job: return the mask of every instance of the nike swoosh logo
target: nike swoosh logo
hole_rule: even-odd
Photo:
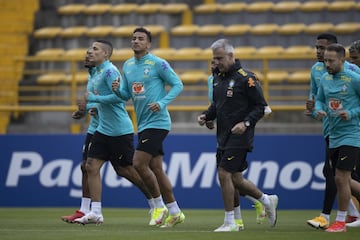
[[[340,157],[341,162],[342,161],[348,158],[346,157],[348,156],[343,156],[345,157]]]
[[[150,139],[145,139],[141,140],[142,143],[144,143],[148,141]]]
[[[235,158],[233,157],[235,156],[230,156],[232,157],[227,157],[227,160],[230,161]]]
[[[120,155],[118,159],[121,160],[123,156],[124,155]]]

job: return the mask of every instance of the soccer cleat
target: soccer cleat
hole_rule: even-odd
[[[317,216],[319,217],[316,217],[312,219],[307,221],[307,224],[317,229],[321,228],[322,229],[327,229],[329,226],[329,222],[326,218],[322,216]]]
[[[265,207],[266,215],[268,216],[270,227],[275,227],[277,220],[277,212],[278,200],[278,196],[276,195],[268,195],[270,203],[269,205],[266,209]]]
[[[357,220],[350,223],[346,223],[346,226],[349,227],[360,227],[360,219]]]
[[[179,213],[174,215],[170,215],[166,218],[165,223],[166,224],[161,225],[161,229],[162,228],[174,227],[176,224],[183,223],[185,220],[185,214],[184,216],[183,212],[181,212]]]
[[[85,214],[79,210],[76,210],[72,215],[64,216],[61,217],[61,221],[62,220],[65,222],[70,223],[74,223],[74,221],[75,219],[83,217]]]
[[[328,232],[346,232],[346,227],[345,222],[335,221],[333,224],[328,227],[325,231]]]
[[[234,232],[239,231],[239,226],[236,224],[225,224],[225,223],[218,228],[213,231],[215,232]]]
[[[104,221],[103,215],[101,214],[96,214],[92,212],[91,212],[80,218],[75,219],[74,222],[75,223],[81,224],[83,225],[88,224],[92,224],[101,225]]]
[[[261,202],[260,201],[256,201],[254,205],[252,206],[255,208],[256,212],[256,221],[258,224],[262,224],[266,216],[266,213],[265,208]]]
[[[151,219],[149,223],[150,226],[160,226],[164,221],[168,213],[168,209],[164,206],[163,208],[154,208],[153,212],[152,213]]]
[[[238,226],[239,230],[244,230],[244,224],[242,219],[235,219],[235,224]]]
[[[347,215],[346,218],[345,223],[350,223],[354,222],[358,220],[360,220],[360,218],[355,216]]]

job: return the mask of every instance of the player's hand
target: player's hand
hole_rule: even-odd
[[[94,117],[96,117],[98,113],[97,108],[90,108],[89,110],[89,114]]]
[[[117,79],[112,82],[112,91],[115,91],[113,92],[117,91],[120,85],[120,78]]]
[[[347,111],[345,110],[340,110],[338,113],[339,117],[344,120],[349,120],[349,116]]]
[[[316,119],[320,120],[327,115],[325,111],[320,110],[320,112],[319,110],[316,114]]]
[[[78,111],[80,111],[85,112],[86,110],[86,101],[84,99],[80,99],[77,101]]]
[[[242,134],[246,131],[247,127],[246,127],[244,122],[239,122],[241,123],[237,123],[231,130],[232,133],[235,134]]]
[[[206,121],[205,125],[206,125],[207,128],[211,130],[214,129],[215,126],[214,121]]]
[[[198,116],[197,119],[199,125],[202,126],[206,123],[206,115],[204,114],[202,114]]]
[[[157,103],[150,103],[149,105],[148,103],[148,108],[153,112],[159,112],[160,110],[160,105]]]
[[[77,110],[78,111],[74,111],[72,114],[72,118],[75,119],[80,119],[84,117],[85,115],[85,111],[83,111]]]
[[[312,99],[308,99],[306,102],[306,108],[305,115],[312,115],[310,114],[314,111],[315,105],[315,100],[314,95],[312,95]]]

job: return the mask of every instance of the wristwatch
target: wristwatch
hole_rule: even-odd
[[[250,122],[249,121],[245,121],[244,124],[246,127],[250,127]]]

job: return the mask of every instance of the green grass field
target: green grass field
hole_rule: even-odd
[[[319,211],[279,211],[277,226],[269,229],[267,220],[262,224],[255,224],[255,212],[252,210],[243,210],[242,213],[245,225],[245,230],[240,232],[222,233],[214,233],[213,230],[222,224],[224,215],[223,210],[203,210],[185,209],[184,211],[186,218],[185,222],[171,229],[163,229],[147,226],[149,219],[147,209],[122,209],[118,208],[114,209],[104,208],[103,212],[105,220],[102,226],[88,225],[85,226],[65,223],[60,220],[60,216],[69,214],[73,212],[74,208],[0,208],[0,240],[68,240],[79,240],[83,239],[92,240],[100,239],[105,240],[157,240],[166,239],[175,240],[179,239],[200,240],[224,239],[229,240],[235,239],[248,240],[280,240],[284,239],[299,240],[311,240],[316,239],[323,240],[342,240],[360,239],[360,228],[348,228],[347,233],[327,233],[321,230],[313,229],[306,225],[306,220],[319,214]]]

